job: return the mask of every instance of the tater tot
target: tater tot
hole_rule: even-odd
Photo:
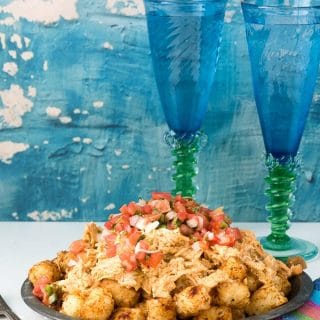
[[[185,318],[194,316],[198,315],[201,311],[209,309],[210,307],[211,298],[209,294],[207,289],[203,286],[192,286],[188,287],[179,293],[175,295],[177,312],[181,318]]]
[[[250,315],[257,315],[265,313],[287,302],[287,299],[282,292],[279,291],[276,287],[269,285],[264,285],[256,291],[253,294],[250,300],[250,304],[246,306],[246,312]]]
[[[231,279],[242,281],[246,276],[247,274],[247,268],[243,262],[237,257],[230,256],[227,260],[222,263],[221,269],[227,273]]]
[[[114,300],[116,306],[123,307],[131,307],[135,306],[139,298],[140,294],[140,293],[133,288],[128,288],[120,285],[117,281],[106,279],[105,279],[100,282],[100,286],[105,289],[111,293]]]
[[[248,287],[250,292],[253,292],[257,290],[262,284],[257,277],[257,276],[250,272],[249,272],[246,279],[246,283]]]
[[[32,283],[34,285],[42,278],[46,278],[48,283],[51,283],[61,279],[61,274],[58,266],[53,262],[49,260],[45,260],[38,263],[31,267],[29,271],[28,277],[29,279]]]
[[[110,293],[101,288],[97,287],[89,290],[80,294],[69,294],[64,297],[61,312],[67,315],[80,318],[83,320],[107,320],[113,311],[114,303],[112,297]]]
[[[172,299],[166,299],[161,298],[157,299],[151,299],[146,301],[147,320],[175,320],[176,318],[176,312],[175,305]]]
[[[123,307],[125,308],[120,308],[116,309],[111,318],[111,320],[144,320],[146,319],[141,309],[137,308],[127,308]]]
[[[214,306],[209,309],[204,311],[201,311],[199,315],[195,317],[194,316],[194,320],[233,320],[231,308],[224,306]]]
[[[219,304],[231,307],[242,308],[246,306],[249,302],[250,294],[250,292],[247,286],[241,282],[237,281],[233,280],[235,281],[231,281],[220,283],[217,288],[218,298]]]

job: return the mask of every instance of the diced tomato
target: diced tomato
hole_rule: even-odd
[[[217,234],[215,236],[214,242],[220,245],[229,246],[233,246],[237,240],[241,238],[241,234],[239,229],[237,228],[228,227],[228,228],[222,231],[221,231]]]
[[[75,240],[70,244],[69,249],[70,252],[77,255],[78,254],[84,251],[87,247],[87,243],[83,240]]]
[[[173,200],[172,199],[172,197],[170,193],[168,192],[152,192],[152,199],[155,200],[165,199],[169,201]]]
[[[175,202],[174,207],[174,209],[177,214],[178,219],[183,222],[184,221],[188,218],[188,214],[184,205],[180,202]]]
[[[114,226],[121,218],[121,216],[119,215],[113,215],[109,216],[108,222],[107,220],[104,225],[108,230],[111,230]]]
[[[49,279],[45,276],[41,276],[35,284],[32,293],[41,300],[43,300],[46,294],[45,289],[46,285],[50,283]]]
[[[144,260],[143,264],[148,267],[155,268],[159,265],[163,257],[163,254],[160,252],[156,252],[149,255],[151,256],[147,257],[146,256],[145,262]]]
[[[134,247],[141,236],[142,234],[138,229],[134,228],[132,228],[130,234],[128,236],[129,241]]]
[[[146,252],[142,251],[140,251],[136,253],[136,259],[141,262],[145,260],[146,256]],[[147,242],[143,240],[142,239],[139,243],[139,247],[143,250],[148,250],[149,248],[149,246],[148,242]]]
[[[131,202],[127,205],[123,205],[120,209],[120,211],[122,214],[131,216],[135,214],[141,210],[141,207],[137,204],[135,202]]]
[[[155,213],[145,216],[145,219],[149,222],[157,221],[161,218],[162,214],[163,213]]]
[[[161,199],[159,200],[154,200],[149,203],[154,208],[159,212],[162,213],[166,213],[170,211],[171,209],[169,201],[165,199]]]
[[[240,240],[241,238],[241,233],[239,229],[240,228],[232,227],[228,227],[225,231],[225,232],[228,236],[232,238],[236,241],[236,240]]]
[[[152,206],[148,204],[147,204],[143,206],[142,209],[143,213],[149,215],[147,214],[151,214],[153,210]]]
[[[138,267],[136,258],[134,253],[127,252],[123,252],[125,253],[120,254],[120,259],[124,268],[125,268],[127,272],[130,272],[136,270],[137,268]]]
[[[110,244],[106,246],[106,257],[111,258],[115,256],[116,256],[117,252],[117,245],[115,244]]]

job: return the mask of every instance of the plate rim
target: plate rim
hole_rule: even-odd
[[[298,293],[291,298],[288,302],[281,306],[272,310],[265,314],[247,317],[243,320],[271,320],[293,311],[296,310],[304,304],[310,297],[312,293],[314,285],[313,281],[310,277],[306,272],[302,272],[302,274],[292,277],[291,281],[300,281],[300,287]],[[25,304],[30,308],[37,313],[50,319],[57,320],[75,320],[80,318],[72,317],[68,316],[62,313],[50,308],[46,306],[37,298],[32,294],[33,284],[27,279],[23,283],[21,289],[21,296]]]

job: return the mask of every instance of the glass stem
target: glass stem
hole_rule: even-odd
[[[194,183],[194,178],[197,174],[198,170],[197,165],[197,156],[199,149],[199,138],[195,137],[192,142],[188,141],[188,142],[183,141],[183,140],[176,144],[172,151],[172,153],[175,158],[173,166],[175,170],[172,178],[175,182],[175,189],[171,192],[174,194],[181,194],[182,196],[193,197],[196,193],[197,188]]]
[[[271,234],[266,238],[267,242],[264,244],[265,248],[273,250],[281,250],[290,249],[291,245],[291,238],[285,233],[289,228],[290,219],[292,214],[291,209],[295,199],[294,194],[296,187],[296,173],[297,163],[293,160],[283,162],[273,159],[270,161],[267,160],[267,165],[269,173],[265,180],[268,185],[265,193],[269,198],[269,202],[266,207],[266,208],[269,213],[268,220],[271,224]]]

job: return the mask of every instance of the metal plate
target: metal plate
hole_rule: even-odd
[[[313,288],[313,283],[310,277],[305,273],[303,273],[299,276],[291,278],[292,289],[288,298],[290,300],[285,304],[263,315],[247,317],[246,320],[269,320],[274,319],[285,314],[295,310],[302,306],[309,298],[312,292]],[[21,291],[21,295],[25,303],[32,309],[39,314],[47,318],[55,320],[75,320],[76,318],[67,316],[52,309],[48,307],[42,303],[32,294],[33,286],[29,280],[25,280],[22,286]]]

